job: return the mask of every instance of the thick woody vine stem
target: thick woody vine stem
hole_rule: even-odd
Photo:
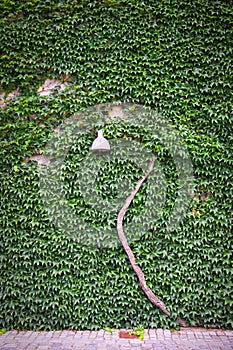
[[[152,171],[155,163],[156,158],[155,155],[149,165],[149,169],[145,175],[138,181],[136,187],[132,192],[127,198],[124,205],[120,211],[117,218],[117,229],[119,238],[126,253],[130,261],[131,265],[139,280],[142,289],[146,295],[149,300],[168,316],[171,315],[170,311],[166,308],[164,304],[152,291],[146,284],[146,281],[143,273],[141,269],[137,264],[135,260],[134,254],[129,246],[123,230],[123,219],[126,212],[135,196],[139,190],[143,182],[145,181]],[[181,326],[185,326],[185,321],[179,318],[178,321]]]

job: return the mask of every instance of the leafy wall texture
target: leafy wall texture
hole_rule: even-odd
[[[232,203],[232,75],[233,11],[231,2],[220,0],[169,1],[165,0],[139,1],[99,1],[49,0],[13,1],[3,0],[1,4],[0,49],[2,53],[0,74],[2,97],[0,113],[1,200],[0,207],[1,248],[0,297],[0,328],[34,329],[97,329],[103,327],[133,327],[139,323],[147,327],[178,327],[176,320],[180,316],[190,325],[232,328]],[[80,243],[68,236],[66,231],[51,221],[40,193],[39,160],[49,139],[58,132],[63,121],[91,106],[121,102],[148,106],[167,118],[180,136],[190,155],[195,181],[195,189],[190,195],[190,204],[183,221],[171,231],[166,230],[166,221],[177,194],[177,174],[169,152],[165,146],[139,125],[130,125],[122,117],[121,122],[93,120],[91,132],[82,134],[69,151],[61,175],[69,204],[87,222],[95,228],[102,227],[114,229],[116,222],[116,214],[100,213],[86,204],[78,190],[77,166],[88,150],[100,126],[107,138],[116,139],[137,140],[155,153],[165,175],[167,185],[166,202],[158,219],[150,222],[138,239],[132,240],[131,247],[151,289],[164,301],[172,316],[164,315],[150,303],[142,292],[121,245],[101,249]],[[144,173],[135,164],[115,160],[100,170],[98,188],[106,198],[114,198],[117,191],[116,180],[127,181],[133,186]],[[148,194],[145,183],[125,217],[128,222],[143,211]],[[60,82],[51,94],[41,94],[43,85],[49,79]],[[55,197],[50,206],[51,213],[57,204]],[[91,232],[86,232],[87,241]]]

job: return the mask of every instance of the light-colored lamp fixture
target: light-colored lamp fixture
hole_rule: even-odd
[[[92,145],[91,150],[95,152],[105,152],[110,151],[110,145],[107,139],[103,137],[103,130],[99,130],[98,132],[98,136],[94,141]]]

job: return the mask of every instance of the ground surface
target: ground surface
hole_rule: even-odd
[[[136,339],[120,339],[118,332],[110,333],[102,330],[98,331],[65,331],[43,332],[27,332],[9,331],[0,337],[0,350],[211,350],[233,350],[233,331],[229,331],[194,328],[186,328],[179,331],[171,332],[168,330],[156,329],[158,330],[147,330],[143,341]]]

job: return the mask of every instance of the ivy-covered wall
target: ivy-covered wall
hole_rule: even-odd
[[[177,316],[186,319],[188,325],[232,328],[232,203],[232,77],[233,9],[230,1],[218,0],[169,1],[165,0],[141,1],[108,0],[104,1],[45,0],[15,1],[3,0],[1,4],[0,47],[1,51],[0,68],[1,90],[6,95],[0,106],[0,151],[1,163],[0,185],[1,197],[0,208],[1,248],[0,291],[0,328],[35,329],[97,329],[103,327],[124,327],[142,324],[146,327],[177,327]],[[166,219],[171,211],[177,194],[177,174],[168,149],[137,124],[133,126],[124,121],[93,124],[91,132],[82,135],[70,150],[62,174],[68,202],[94,229],[101,226],[114,229],[117,212],[111,216],[100,214],[85,203],[78,192],[77,165],[83,154],[87,153],[99,127],[103,127],[106,138],[136,140],[156,153],[167,183],[166,202],[158,219],[151,222],[146,231],[129,243],[151,289],[162,299],[173,315],[169,319],[149,302],[141,290],[124,251],[120,245],[101,249],[80,243],[51,221],[40,193],[40,178],[39,167],[32,157],[41,152],[64,120],[90,106],[117,101],[145,105],[160,113],[168,120],[182,139],[192,161],[195,189],[190,195],[190,204],[183,221],[170,232],[166,227]],[[99,189],[107,199],[117,193],[116,179],[129,180],[133,186],[144,173],[133,163],[116,161],[101,169]],[[128,222],[143,210],[147,195],[145,184],[126,216]],[[63,83],[66,89],[56,89],[44,96],[39,92],[46,79],[56,79]],[[17,91],[15,99],[5,100],[11,91]]]

